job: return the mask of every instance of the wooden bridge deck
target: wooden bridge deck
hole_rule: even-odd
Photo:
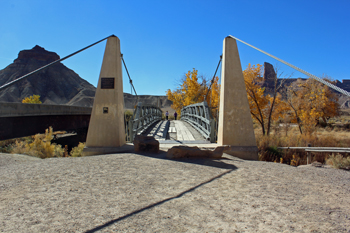
[[[153,128],[147,130],[146,136],[152,136],[162,144],[168,144],[169,146],[173,144],[177,144],[177,145],[181,144],[185,145],[186,144],[211,144],[206,140],[205,140],[203,136],[189,124],[183,121],[179,120],[173,120],[171,121],[161,121],[156,124]]]

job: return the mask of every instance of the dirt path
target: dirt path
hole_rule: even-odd
[[[226,159],[218,160],[201,160],[173,161],[164,159],[166,153],[161,153],[156,156],[133,154],[120,154],[75,158],[62,158],[40,160],[31,158],[26,161],[20,156],[0,154],[0,232],[7,232],[182,232],[350,232],[350,172],[327,168],[301,167],[297,168],[280,164],[242,160],[226,155]]]

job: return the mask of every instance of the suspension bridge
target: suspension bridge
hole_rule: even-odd
[[[86,154],[100,154],[120,152],[127,142],[132,143],[136,135],[141,134],[152,136],[162,144],[167,144],[171,146],[177,144],[203,144],[215,146],[222,145],[230,146],[230,153],[236,156],[247,159],[257,159],[257,150],[253,128],[236,41],[239,41],[295,69],[345,95],[350,96],[348,92],[282,60],[235,37],[229,36],[224,39],[223,52],[213,77],[214,79],[221,62],[221,84],[219,116],[217,120],[212,117],[207,103],[203,102],[184,107],[181,111],[181,120],[171,121],[162,121],[162,110],[157,106],[138,103],[133,115],[129,120],[125,119],[124,112],[123,87],[122,82],[122,65],[125,68],[132,90],[137,94],[122,54],[120,50],[120,42],[118,37],[113,35],[103,39],[65,57],[55,61],[1,86],[0,91],[5,88],[53,65],[79,53],[103,41],[107,40],[104,56],[94,102],[93,108],[83,108],[67,106],[50,106],[30,104],[6,103],[1,105],[0,116],[0,140],[31,135],[42,132],[50,124],[58,130],[70,130],[88,128],[86,143]]]

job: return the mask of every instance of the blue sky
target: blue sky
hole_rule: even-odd
[[[348,68],[350,61],[350,0],[320,1],[295,0],[291,1],[258,1],[222,0],[210,1],[184,0],[142,1],[136,0],[124,1],[62,0],[58,1],[48,0],[0,0],[0,69],[4,68],[16,59],[19,51],[38,45],[63,57],[112,34],[118,36],[121,41],[121,50],[138,94],[165,95],[165,90],[176,88],[178,81],[188,70],[197,69],[198,73],[208,77],[212,77],[222,51],[222,44],[225,36],[232,35],[317,76],[327,75],[337,80],[350,79]],[[62,62],[96,87],[103,56],[105,42],[104,42]],[[238,42],[239,51],[243,70],[250,63],[254,64],[268,62],[276,66],[276,61],[245,45]],[[124,92],[131,92],[127,77],[124,71]],[[279,63],[280,70],[288,75],[294,71]],[[304,77],[302,73],[294,72],[293,77]]]

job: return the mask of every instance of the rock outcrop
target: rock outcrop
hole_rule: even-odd
[[[44,104],[57,104],[92,107],[96,88],[78,75],[72,70],[68,68],[61,63],[58,63],[25,79],[0,92],[0,102],[19,102],[23,99],[34,94],[39,95],[41,100]],[[4,69],[0,71],[0,86],[5,84],[54,61],[61,58],[54,52],[48,51],[37,45],[29,50],[24,50],[19,52],[18,57],[13,63],[9,65]],[[135,105],[139,102],[146,104],[151,104],[158,105],[162,108],[170,108],[172,102],[168,100],[166,96],[139,95],[138,97],[124,92],[125,109],[133,109]]]
[[[276,73],[272,64],[265,62],[264,63],[264,72],[263,77],[266,83],[273,84],[276,76]]]
[[[271,63],[264,62],[264,67],[263,80],[260,84],[261,86],[265,88],[265,94],[273,94],[276,74],[273,65],[269,64]],[[277,86],[279,86],[282,82],[282,89],[279,91],[285,92],[286,88],[291,85],[296,85],[301,83],[307,80],[306,78],[291,78],[287,79],[277,79]],[[336,91],[334,91],[338,96],[339,97],[338,102],[340,106],[340,108],[350,108],[350,98]],[[350,92],[350,79],[343,79],[341,82],[338,80],[335,81],[334,85],[347,91]]]
[[[41,100],[44,104],[64,104],[82,106],[92,106],[95,91],[95,87],[82,78],[72,70],[68,68],[61,63],[57,63],[7,88],[0,92],[0,102],[19,102],[23,99],[34,94],[39,95]],[[56,53],[47,51],[43,48],[37,45],[30,50],[26,50],[20,51],[17,59],[11,64],[4,69],[0,71],[0,85],[3,85],[37,69],[54,61],[60,58]]]
[[[175,146],[168,150],[166,157],[170,159],[194,158],[202,158],[219,159],[221,158],[225,150],[229,149],[229,147],[227,146],[221,146],[217,147],[214,151],[208,150],[202,150],[195,146],[194,147],[182,146]]]
[[[158,153],[159,151],[159,141],[157,141],[154,137],[150,136],[136,135],[134,141],[133,141],[135,152],[147,152]]]

